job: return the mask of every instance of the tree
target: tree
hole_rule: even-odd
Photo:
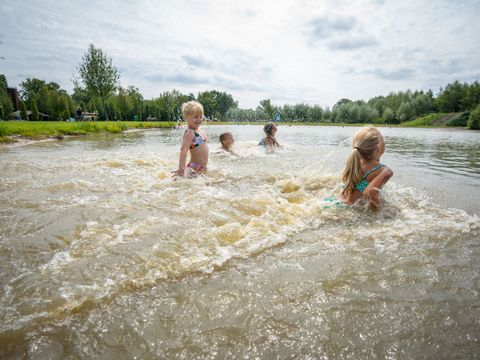
[[[468,128],[474,130],[480,130],[480,104],[478,104],[475,109],[471,112],[468,123]]]
[[[37,95],[46,84],[46,82],[42,80],[34,78],[27,78],[27,79],[23,81],[20,85],[20,95],[23,101],[29,101]]]
[[[260,102],[260,106],[268,120],[274,119],[273,118],[275,114],[275,110],[271,103],[270,99],[265,99],[261,101]]]
[[[79,66],[79,76],[88,93],[92,96],[100,98],[107,120],[109,120],[105,105],[105,100],[118,88],[119,76],[119,72],[112,64],[112,59],[107,57],[105,53],[100,49],[95,48],[93,44],[90,44],[88,51],[82,58],[82,62]]]
[[[386,124],[390,124],[393,123],[394,118],[394,114],[392,110],[388,107],[386,107],[383,112],[383,117],[384,121]]]
[[[0,119],[7,119],[9,116],[13,111],[13,106],[12,101],[7,91],[8,84],[5,76],[6,75],[0,74]]]
[[[24,101],[21,101],[20,104],[20,113],[21,119],[26,120],[28,120],[28,116],[26,104]]]
[[[35,121],[39,121],[39,113],[36,101],[34,100],[36,99],[32,99],[30,103],[31,105],[31,120]]]
[[[70,116],[71,115],[69,107],[68,98],[65,96],[63,96],[60,101],[60,105],[61,109],[60,113],[60,117],[64,120],[68,119]]]

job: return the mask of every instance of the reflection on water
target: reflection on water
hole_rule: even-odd
[[[0,154],[0,358],[69,358],[150,358],[303,357],[326,358],[474,358],[478,353],[480,314],[478,310],[479,274],[479,245],[478,192],[478,133],[440,130],[382,129],[388,145],[384,160],[396,173],[385,189],[386,208],[376,215],[359,205],[345,209],[333,208],[321,199],[340,191],[339,173],[349,149],[354,128],[280,127],[278,138],[287,148],[269,156],[256,144],[261,136],[261,126],[218,126],[206,128],[213,151],[220,133],[227,130],[234,134],[240,158],[211,154],[209,177],[172,181],[170,172],[176,168],[182,131],[146,131],[114,136],[108,135],[3,150]]]

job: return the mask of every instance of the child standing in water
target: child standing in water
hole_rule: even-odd
[[[206,173],[209,153],[207,142],[207,136],[200,126],[204,118],[203,107],[198,101],[190,101],[182,104],[182,112],[184,120],[187,122],[187,129],[184,134],[180,152],[179,163],[178,169],[172,173],[176,176],[185,176],[185,164],[188,151],[190,150],[190,160],[187,167],[194,175]]]
[[[219,139],[221,146],[219,149],[221,152],[222,150],[231,154],[234,155],[239,156],[232,149],[234,142],[234,138],[231,132],[226,132],[221,134],[220,133]]]
[[[267,146],[266,147],[269,152],[273,152],[277,147],[281,147],[281,146],[278,142],[275,137],[275,135],[277,131],[277,127],[275,123],[271,122],[265,124],[264,129],[263,129],[266,136],[259,142],[259,145]]]
[[[352,151],[347,160],[343,172],[343,180],[345,185],[340,197],[341,201],[348,204],[352,204],[361,199],[366,199],[371,209],[376,211],[380,209],[382,205],[382,201],[380,195],[380,190],[393,175],[392,170],[386,166],[380,163],[380,158],[383,154],[385,150],[385,145],[383,137],[378,129],[372,126],[368,126],[361,129],[353,136],[352,145]]]

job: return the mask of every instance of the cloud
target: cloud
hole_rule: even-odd
[[[308,22],[310,40],[314,42],[318,41],[322,41],[336,34],[341,33],[348,33],[355,28],[357,21],[354,17],[343,17],[331,18],[323,16],[318,16]]]
[[[332,50],[353,50],[362,48],[375,46],[379,44],[374,37],[355,37],[353,38],[348,38],[336,40],[331,42],[327,43],[327,47]]]
[[[354,50],[367,47],[372,47],[378,45],[376,38],[364,30],[357,18],[349,16],[340,16],[334,17],[322,16],[318,16],[307,22],[307,29],[306,34],[308,42],[311,46],[315,46],[319,44],[324,44],[329,50]]]
[[[184,55],[182,58],[187,64],[193,66],[193,67],[206,68],[212,68],[213,65],[204,59],[203,57],[199,56]]]
[[[402,80],[413,77],[416,73],[415,69],[409,68],[403,68],[391,70],[381,69],[382,68],[377,68],[369,72],[382,79],[391,80]]]

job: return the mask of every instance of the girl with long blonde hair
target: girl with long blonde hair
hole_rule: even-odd
[[[340,197],[341,201],[348,204],[352,204],[361,199],[366,199],[369,203],[370,208],[374,210],[380,209],[382,205],[382,201],[380,195],[380,190],[393,175],[392,170],[386,166],[380,163],[380,158],[383,154],[385,150],[385,145],[383,137],[379,130],[372,126],[367,126],[362,128],[354,134],[352,142],[352,151],[346,161],[342,176],[343,177],[344,187]]]

